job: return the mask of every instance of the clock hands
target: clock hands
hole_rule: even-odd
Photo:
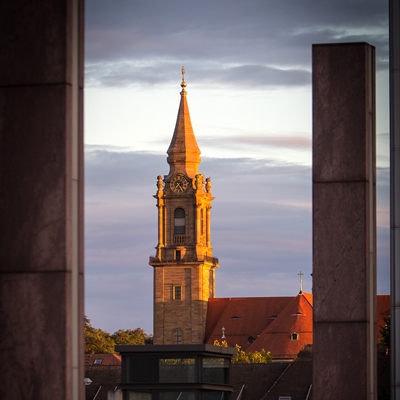
[[[177,181],[176,184],[176,188],[182,191],[183,189],[183,188],[180,181]]]

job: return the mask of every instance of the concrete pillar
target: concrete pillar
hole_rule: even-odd
[[[391,233],[391,346],[390,350],[391,356],[391,400],[400,400],[400,111],[400,5],[398,0],[389,0],[389,23],[390,95],[390,203],[391,211],[390,215]]]
[[[1,230],[0,257],[0,398],[17,400],[38,399],[84,399],[83,368],[83,190],[83,140],[82,136],[83,64],[83,0],[44,0],[38,1],[22,0],[17,2],[3,1],[0,5],[0,221]]]
[[[313,397],[317,399],[376,399],[376,393],[376,232],[375,137],[375,49],[366,43],[314,44],[313,49],[313,264],[314,322]]]

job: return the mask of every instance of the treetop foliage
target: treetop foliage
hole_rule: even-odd
[[[108,353],[115,354],[115,345],[137,345],[152,344],[152,336],[146,334],[144,330],[140,328],[123,330],[121,329],[111,334],[98,328],[92,327],[89,319],[85,316],[84,328],[85,344],[85,354],[103,354]]]
[[[266,351],[263,348],[261,351],[249,352],[242,351],[240,345],[236,344],[235,346],[238,350],[237,354],[232,357],[232,363],[265,363],[272,362],[272,357],[271,353]],[[217,346],[228,347],[228,343],[224,340],[221,341],[215,340],[213,345]]]
[[[385,325],[380,327],[379,331],[381,335],[380,342],[384,344],[389,352],[390,350],[390,320],[391,322],[390,316],[387,316],[383,318]]]

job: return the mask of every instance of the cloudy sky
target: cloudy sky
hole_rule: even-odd
[[[313,43],[326,43],[366,41],[376,47],[377,63],[378,293],[389,293],[388,50],[387,2],[382,0],[115,0],[86,0],[86,80],[85,87],[86,201],[85,312],[94,326],[109,331],[140,327],[152,333],[152,269],[148,264],[149,256],[154,256],[157,242],[157,209],[155,205],[156,176],[169,173],[166,154],[174,129],[180,98],[181,66],[185,66],[189,108],[195,134],[202,153],[200,172],[212,178],[214,200],[212,212],[212,245],[221,265],[217,273],[217,297],[297,295],[299,288],[299,271],[304,271],[303,290],[311,292],[312,253],[311,162],[312,117],[311,80],[311,48]]]

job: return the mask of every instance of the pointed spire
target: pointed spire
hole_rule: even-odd
[[[167,152],[168,156],[167,161],[170,166],[169,176],[175,173],[181,173],[193,178],[198,172],[198,167],[200,163],[200,151],[192,127],[187,100],[186,83],[184,79],[185,70],[182,66],[181,98],[174,134]]]

